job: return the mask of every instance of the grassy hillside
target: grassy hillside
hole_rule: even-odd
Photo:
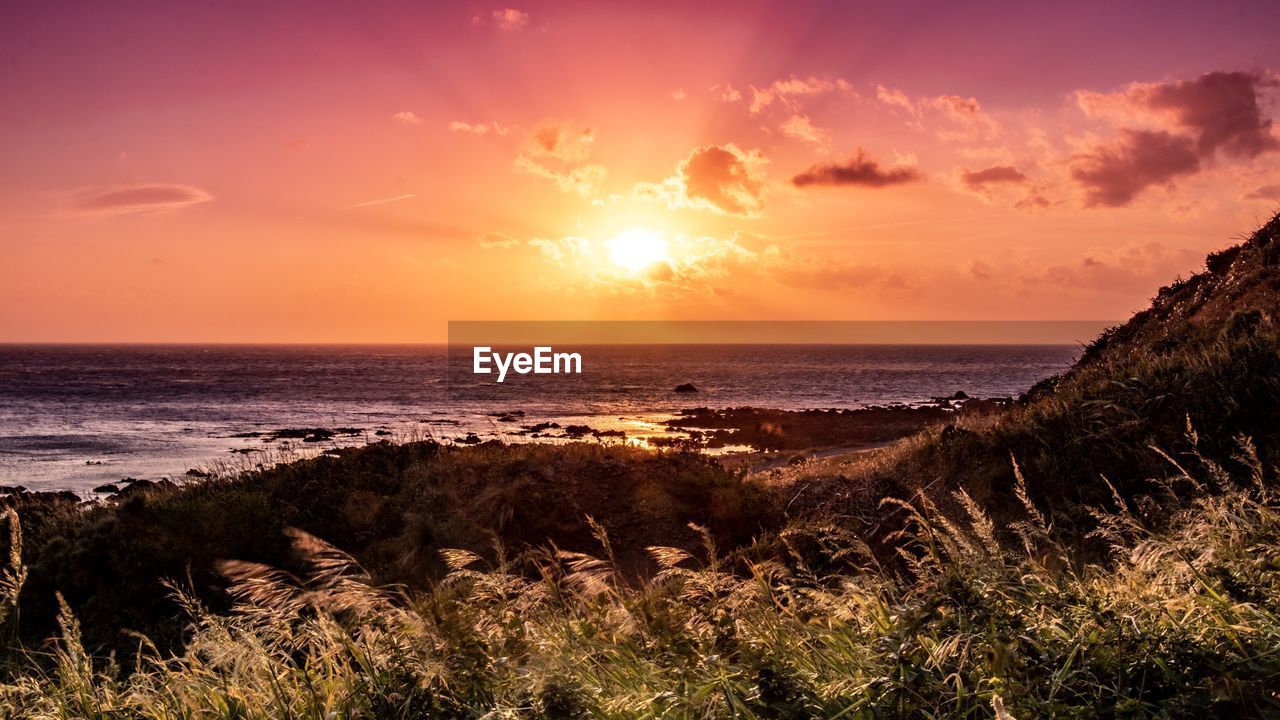
[[[1009,413],[963,418],[913,439],[893,451],[826,475],[792,472],[789,482],[816,485],[798,499],[806,512],[868,518],[870,525],[881,525],[875,509],[881,497],[928,495],[955,508],[951,496],[958,487],[995,509],[998,520],[1008,519],[1000,509],[1007,508],[1016,516],[1011,458],[1016,458],[1031,481],[1032,496],[1051,510],[1059,527],[1076,526],[1083,533],[1094,528],[1086,508],[1110,498],[1113,488],[1127,497],[1153,492],[1151,480],[1177,472],[1172,460],[1195,463],[1187,454],[1196,448],[1220,459],[1236,455],[1241,437],[1251,438],[1267,468],[1280,460],[1280,289],[1280,216],[1275,217],[1240,245],[1208,256],[1205,271],[1161,289],[1149,308],[1094,340],[1071,371],[1035,386]]]
[[[9,651],[0,711],[16,717],[630,717],[851,718],[920,717],[1280,717],[1280,503],[1275,482],[1280,394],[1280,222],[1277,217],[1238,247],[1209,257],[1205,272],[1161,290],[1150,308],[1099,338],[1067,374],[1041,384],[1008,411],[959,418],[878,453],[822,460],[745,478],[699,455],[591,445],[445,448],[433,444],[383,445],[212,483],[141,490],[84,512],[64,498],[9,497],[10,566],[0,581]]]

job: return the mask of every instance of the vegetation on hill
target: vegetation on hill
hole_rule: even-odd
[[[1239,247],[1209,256],[1205,272],[1161,290],[1150,308],[1100,337],[1067,374],[1042,384],[1006,412],[965,415],[876,453],[823,460],[745,478],[691,452],[654,453],[622,446],[382,445],[226,480],[139,490],[87,511],[58,498],[9,497],[9,569],[0,575],[0,602],[10,643],[0,711],[16,717],[439,718],[518,717],[760,717],[1280,717],[1280,490],[1275,484],[1280,404],[1280,223],[1277,216]]]
[[[1011,458],[1016,458],[1032,482],[1032,495],[1052,513],[1060,528],[1074,527],[1082,535],[1094,529],[1088,508],[1109,498],[1113,487],[1126,497],[1152,492],[1151,478],[1162,478],[1174,469],[1169,458],[1182,458],[1192,450],[1190,427],[1204,452],[1215,457],[1230,457],[1242,436],[1253,440],[1267,468],[1280,461],[1280,244],[1280,214],[1243,243],[1208,256],[1205,271],[1161,289],[1150,307],[1096,339],[1069,372],[1036,385],[1009,413],[960,416],[955,423],[934,428],[887,453],[858,464],[849,471],[818,478],[801,474],[797,479],[812,487],[798,500],[806,512],[870,518],[869,525],[881,525],[875,511],[879,500],[887,496],[910,498],[924,493],[958,511],[951,499],[956,488],[963,488],[1004,520],[1003,507],[1017,514]],[[857,491],[844,490],[855,479]]]

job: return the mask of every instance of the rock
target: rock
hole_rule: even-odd
[[[966,400],[970,398],[964,391],[957,391],[948,399],[955,400]]]
[[[942,429],[940,437],[941,443],[945,446],[953,446],[967,438],[975,437],[977,435],[973,431],[958,427],[953,424],[949,424]]]
[[[110,494],[118,493],[120,489],[115,483],[107,483],[93,488],[93,493]]]
[[[392,432],[384,429],[380,429],[374,432],[375,436],[389,436],[393,434]]]
[[[697,393],[699,392],[698,388],[691,383],[683,383],[675,387],[673,391],[677,393]]]
[[[27,493],[28,489],[24,486],[20,485],[0,485],[0,493],[11,494],[18,494]]]
[[[167,487],[172,487],[174,484],[167,480],[153,481],[143,479],[134,480],[134,481],[114,495],[118,498],[123,498],[135,496],[154,488]]]
[[[195,468],[191,468],[186,471],[186,476],[197,478],[202,478],[206,479],[212,477],[211,473]]]
[[[563,429],[566,436],[571,437],[581,437],[593,432],[593,429],[586,425],[566,425]]]

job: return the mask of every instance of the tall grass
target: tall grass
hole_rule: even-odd
[[[294,575],[256,562],[223,562],[236,601],[232,614],[213,613],[175,586],[192,625],[181,655],[165,655],[139,637],[136,672],[122,674],[112,658],[91,658],[80,644],[75,617],[63,606],[60,637],[38,650],[0,686],[0,711],[9,717],[176,718],[570,718],[1199,717],[1280,715],[1280,503],[1268,489],[1269,472],[1244,440],[1234,459],[1219,465],[1198,455],[1167,459],[1171,472],[1155,495],[1091,508],[1112,560],[1086,565],[1058,536],[1015,463],[1020,519],[1000,528],[963,490],[955,498],[966,519],[943,516],[928,500],[888,502],[909,520],[895,539],[900,561],[878,563],[866,547],[837,526],[795,526],[778,536],[779,555],[729,562],[705,531],[702,551],[650,547],[661,572],[642,585],[623,582],[606,532],[593,523],[600,551],[590,555],[548,548],[525,567],[458,549],[442,552],[448,576],[427,593],[374,586],[353,558],[312,535],[294,529],[288,535],[303,570]],[[5,579],[22,576],[19,562]]]

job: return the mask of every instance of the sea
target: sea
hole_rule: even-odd
[[[587,425],[596,430],[622,430],[633,443],[667,432],[663,421],[690,407],[753,407],[792,410],[923,404],[961,391],[972,397],[1013,397],[1071,365],[1081,351],[1077,345],[606,345],[572,348],[582,356],[582,374],[510,375],[504,383],[470,372],[471,356],[439,346],[0,345],[0,485],[20,485],[32,491],[70,490],[90,497],[95,487],[128,478],[188,480],[210,474],[225,474],[365,443],[433,438],[444,442],[535,441],[521,427],[544,422]],[[306,439],[280,430],[315,428],[335,432]],[[691,382],[697,393],[674,393],[675,386]]]

